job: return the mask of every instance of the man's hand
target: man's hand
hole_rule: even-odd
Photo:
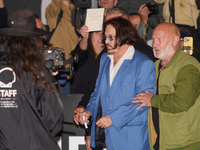
[[[135,96],[137,97],[134,97],[132,103],[140,103],[142,104],[135,109],[139,109],[145,106],[151,107],[149,106],[151,106],[151,102],[150,104],[151,98],[155,95],[152,93],[148,92],[148,90],[146,90],[146,93],[140,93]]]
[[[90,146],[90,137],[92,136],[86,136],[86,141],[85,139],[86,146],[86,150],[92,150],[92,148]]]
[[[141,18],[141,22],[143,22],[147,24],[148,20],[148,16],[150,12],[149,11],[148,6],[147,8],[146,4],[144,4],[140,6],[138,13],[139,14]]]
[[[67,6],[69,8],[71,0],[62,0],[63,4]]]
[[[89,123],[89,119],[91,115],[91,112],[90,111],[86,111],[82,113],[80,113],[79,121],[83,126],[84,123],[88,124]],[[83,115],[84,117],[85,120],[83,120]]]
[[[3,0],[0,0],[0,8],[4,8],[5,7],[4,2]]]
[[[79,31],[83,38],[81,39],[80,43],[80,47],[82,50],[86,50],[88,46],[89,31],[88,26],[84,25],[83,25]]]
[[[60,72],[57,71],[52,71],[52,75],[55,76]]]
[[[85,111],[85,107],[81,106],[78,107],[74,110],[73,115],[74,122],[78,125],[79,125],[80,115],[82,113]]]
[[[87,25],[83,25],[80,30],[79,29],[81,36],[82,34],[83,39],[84,39],[88,40],[89,34],[89,30]]]
[[[106,128],[110,127],[113,123],[110,118],[109,115],[104,115],[106,116],[102,116],[96,123],[97,126],[101,128]]]

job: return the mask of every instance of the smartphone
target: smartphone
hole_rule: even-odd
[[[184,43],[182,49],[184,52],[190,55],[194,54],[193,53],[193,48],[194,50],[193,43],[193,37],[184,37]]]

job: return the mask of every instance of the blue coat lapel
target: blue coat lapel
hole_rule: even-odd
[[[118,84],[122,82],[122,80],[126,74],[126,72],[127,72],[131,62],[131,59],[127,59],[126,61],[125,59],[118,71],[114,78],[114,79],[111,86],[112,88],[110,89],[114,90],[117,86]]]

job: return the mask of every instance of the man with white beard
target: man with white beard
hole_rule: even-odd
[[[177,26],[171,23],[162,23],[157,26],[154,30],[152,35],[154,56],[160,60],[155,62],[156,70],[156,82],[157,90],[155,95],[147,91],[144,93],[140,93],[135,97],[134,97],[132,102],[136,103],[140,102],[142,104],[136,109],[139,109],[145,106],[151,106],[149,113],[149,133],[151,145],[151,149],[160,150],[172,149],[181,150],[200,150],[200,128],[199,124],[200,120],[200,78],[200,64],[196,59],[189,55],[183,52],[179,46],[179,39],[180,35],[179,30]]]

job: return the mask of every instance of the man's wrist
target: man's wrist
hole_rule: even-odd
[[[141,26],[147,28],[148,26],[148,24],[144,22],[141,21],[139,24],[139,26]]]
[[[156,107],[157,109],[157,101],[158,95],[155,95],[151,98],[150,102],[152,107]]]

